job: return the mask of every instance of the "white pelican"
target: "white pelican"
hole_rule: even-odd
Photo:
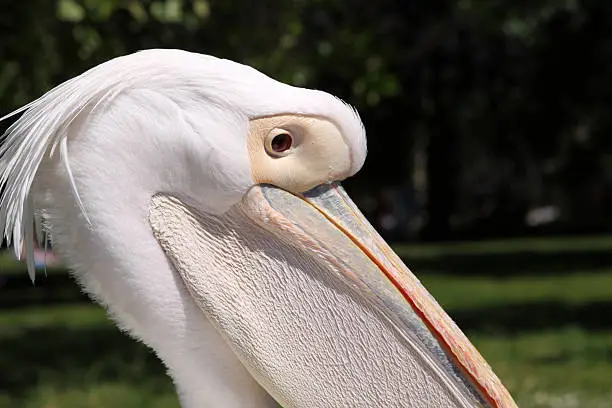
[[[33,241],[42,229],[51,235],[55,251],[70,268],[85,290],[108,310],[120,327],[152,348],[169,369],[183,407],[257,408],[281,405],[286,408],[341,407],[515,407],[512,398],[475,348],[364,218],[337,182],[357,173],[366,157],[366,134],[357,113],[340,100],[324,92],[293,87],[273,80],[252,68],[226,60],[178,50],[147,50],[106,62],[62,84],[12,114],[24,113],[7,131],[0,152],[0,228],[9,242],[26,242],[25,255],[30,275],[34,278]]]

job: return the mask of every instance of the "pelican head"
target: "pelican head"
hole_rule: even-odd
[[[357,111],[325,92],[288,86],[236,62],[177,50],[147,50],[106,62],[60,85],[18,111],[22,115],[8,130],[0,150],[0,228],[19,256],[23,239],[29,272],[34,277],[32,246],[38,230],[49,233],[56,251],[86,291],[109,311],[116,324],[153,349],[169,370],[183,407],[262,408],[280,403],[285,408],[342,407],[515,407],[509,394],[476,349],[362,215],[338,183],[361,169],[366,156],[366,136]]]

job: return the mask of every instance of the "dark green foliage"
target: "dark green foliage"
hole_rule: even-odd
[[[34,0],[26,2],[5,1],[0,19],[0,112],[7,112],[36,97],[58,83],[112,57],[145,48],[170,47],[214,54],[250,64],[276,78],[296,85],[323,88],[358,106],[369,132],[369,158],[359,178],[346,184],[373,218],[381,208],[381,188],[391,187],[404,193],[409,207],[394,237],[405,239],[418,232],[423,238],[438,239],[607,230],[612,224],[610,181],[612,177],[612,116],[608,113],[612,94],[612,3],[607,1],[545,0],[525,2],[465,0],[444,1],[352,0],[264,0],[253,3],[235,0],[48,0]],[[559,216],[551,223],[528,227],[524,220],[529,209],[547,205],[559,208]],[[368,207],[368,199],[378,204]]]

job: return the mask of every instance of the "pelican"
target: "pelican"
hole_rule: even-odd
[[[248,66],[210,56],[178,50],[151,49],[112,59],[54,88],[41,97],[5,117],[22,114],[6,131],[0,151],[0,229],[20,258],[22,240],[29,275],[34,279],[34,240],[50,233],[54,249],[89,296],[104,306],[119,327],[151,348],[166,366],[183,407],[260,408],[280,405],[286,408],[349,407],[516,407],[511,396],[472,344],[361,214],[339,183],[362,168],[366,155],[366,133],[356,109],[324,91],[294,87],[277,81]]]

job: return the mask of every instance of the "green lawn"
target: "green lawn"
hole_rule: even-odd
[[[520,407],[589,408],[612,407],[612,237],[593,237],[581,239],[526,240],[427,246],[398,246],[397,251],[469,336],[510,390]],[[143,407],[163,408],[178,407],[171,383],[160,364],[145,348],[122,335],[108,322],[100,308],[83,302],[74,285],[66,282],[62,271],[52,271],[33,288],[24,281],[22,267],[0,257],[0,265],[11,279],[0,291],[0,407],[62,408]]]

